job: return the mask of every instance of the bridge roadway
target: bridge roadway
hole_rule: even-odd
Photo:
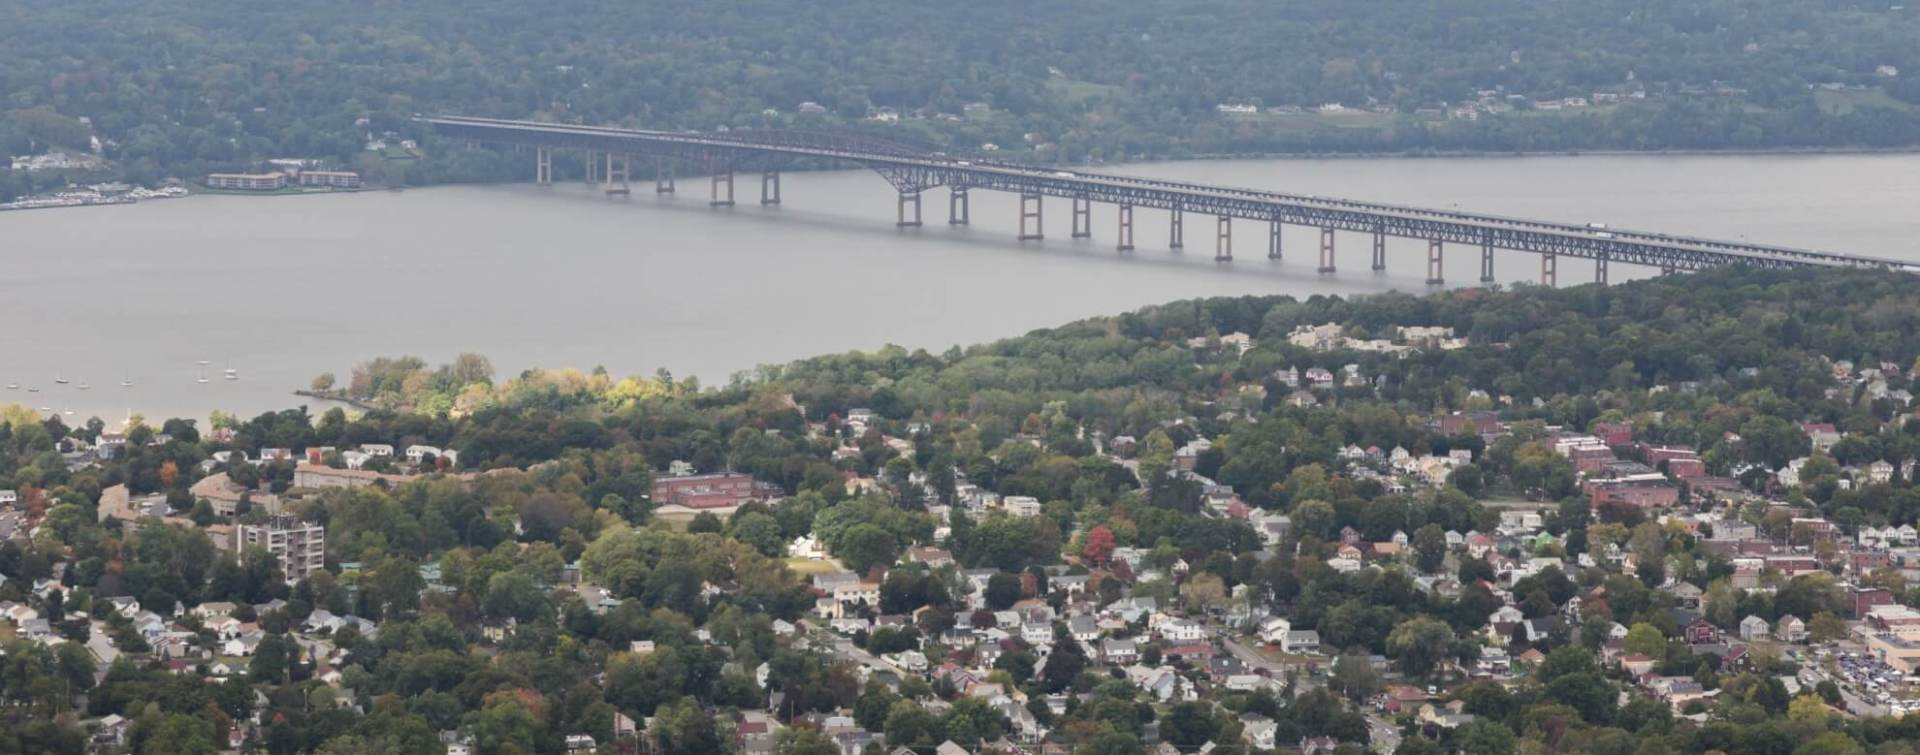
[[[837,132],[762,130],[721,133],[642,130],[456,116],[423,116],[416,119],[446,137],[535,148],[537,182],[551,183],[553,149],[585,150],[588,181],[604,180],[609,193],[627,193],[631,155],[655,158],[656,191],[673,192],[675,166],[687,163],[711,174],[713,205],[733,205],[733,173],[744,166],[761,169],[761,203],[779,203],[779,167],[801,160],[855,163],[876,171],[899,191],[898,222],[905,227],[921,225],[920,193],[935,187],[949,187],[949,223],[968,223],[968,192],[976,188],[1020,194],[1020,239],[1043,238],[1043,197],[1070,199],[1073,237],[1092,236],[1091,204],[1118,205],[1118,249],[1133,249],[1132,214],[1138,206],[1170,212],[1170,247],[1182,248],[1186,213],[1216,217],[1216,260],[1231,261],[1233,218],[1268,223],[1268,258],[1281,258],[1280,228],[1287,223],[1320,228],[1320,271],[1335,271],[1334,234],[1338,231],[1372,234],[1372,269],[1384,269],[1386,236],[1428,240],[1428,283],[1441,285],[1444,244],[1476,245],[1481,251],[1480,281],[1492,283],[1494,248],[1534,253],[1542,257],[1541,283],[1556,284],[1558,256],[1595,260],[1596,281],[1605,282],[1610,261],[1650,266],[1667,273],[1736,264],[1770,268],[1835,267],[1920,272],[1920,263],[1841,253],[1304,195],[1049,168],[932,153],[881,140]]]

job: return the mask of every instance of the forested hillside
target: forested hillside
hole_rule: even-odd
[[[939,3],[640,0],[257,3],[234,0],[82,0],[64,3],[11,0],[1,3],[0,144],[10,156],[87,147],[99,137],[109,174],[146,182],[284,157],[322,158],[359,167],[376,179],[414,183],[506,177],[510,165],[431,149],[425,161],[376,159],[362,148],[388,134],[415,136],[405,116],[430,111],[679,128],[863,125],[901,139],[965,152],[996,144],[1005,158],[1076,161],[1223,152],[1723,148],[1911,145],[1920,141],[1920,19],[1881,0],[1692,0],[1672,3],[1488,0],[1167,2],[1163,0]],[[15,171],[0,178],[0,194],[47,186],[62,174]],[[898,123],[867,120],[889,112]]]

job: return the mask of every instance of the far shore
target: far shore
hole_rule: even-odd
[[[1364,152],[1273,152],[1209,153],[1179,156],[1133,157],[1112,161],[1082,162],[1060,164],[1076,167],[1153,164],[1188,161],[1266,160],[1473,159],[1560,157],[1670,157],[1674,156],[1741,157],[1855,155],[1901,155],[1920,154],[1920,144],[1898,147],[1834,146],[1727,149],[1714,148],[1641,150],[1629,149],[1561,150],[1415,150]],[[248,196],[303,196],[465,185],[469,186],[520,183],[525,181],[511,179],[496,181],[450,182],[441,184],[405,185],[368,184],[352,189],[298,189],[294,187],[271,191],[214,189],[197,182],[191,182],[193,195]],[[786,168],[787,172],[802,172],[851,170],[856,168],[803,166]],[[101,202],[83,206],[128,203],[132,202]]]
[[[1118,164],[1169,162],[1185,160],[1330,159],[1435,159],[1561,157],[1595,156],[1599,157],[1674,156],[1747,156],[1879,155],[1920,154],[1920,144],[1901,147],[1860,147],[1854,146],[1753,148],[1745,149],[1673,149],[1651,150],[1618,149],[1606,150],[1457,150],[1435,151],[1408,150],[1395,152],[1282,152],[1260,153],[1209,153],[1176,158],[1148,158],[1122,161]]]

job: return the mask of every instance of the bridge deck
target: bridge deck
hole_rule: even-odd
[[[773,131],[720,133],[656,131],[455,116],[419,117],[444,136],[488,142],[646,154],[705,163],[724,170],[741,161],[804,158],[849,162],[873,168],[905,194],[936,187],[995,190],[1274,222],[1679,269],[1696,269],[1731,264],[1771,267],[1855,267],[1920,272],[1920,263],[1859,255],[1614,228],[1606,228],[1235,187],[1066,170],[943,155],[846,135]]]

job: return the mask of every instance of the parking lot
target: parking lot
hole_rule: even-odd
[[[1850,712],[1862,716],[1885,715],[1902,715],[1920,708],[1920,702],[1915,699],[1915,686],[1912,679],[1866,652],[1864,648],[1849,644],[1828,648],[1817,648],[1812,651],[1812,663],[1808,668],[1815,673],[1814,683],[1824,680],[1833,681],[1839,688]]]

